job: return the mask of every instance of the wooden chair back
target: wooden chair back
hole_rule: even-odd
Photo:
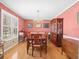
[[[39,45],[41,42],[41,34],[32,34],[31,36],[33,40],[33,45]]]

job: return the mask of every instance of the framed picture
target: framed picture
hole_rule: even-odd
[[[77,24],[79,24],[79,12],[77,12]]]
[[[36,23],[35,26],[37,28],[41,28],[42,26],[42,24],[38,23]]]
[[[43,28],[49,28],[49,23],[44,23],[43,26]]]
[[[32,23],[28,23],[27,26],[28,28],[32,28],[33,26],[33,24]]]

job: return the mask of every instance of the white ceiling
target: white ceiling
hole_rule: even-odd
[[[1,2],[2,2],[10,8],[15,12],[25,19],[34,19],[38,17],[40,19],[51,19],[52,18],[61,12],[66,8],[76,1],[77,0],[1,0]],[[37,13],[37,10],[39,10],[39,13]]]

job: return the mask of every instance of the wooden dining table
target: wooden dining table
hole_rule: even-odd
[[[47,39],[45,35],[43,34],[30,34],[30,35],[27,40],[30,44],[29,46],[34,44],[32,43],[35,41],[36,41],[37,46],[40,41],[41,44],[40,45],[42,46],[42,50],[44,50],[47,54]],[[32,45],[32,47],[33,47],[33,46]],[[28,47],[27,46],[27,48],[28,48]],[[27,52],[28,52],[28,51],[27,50]]]

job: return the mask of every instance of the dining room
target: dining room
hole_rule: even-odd
[[[0,0],[0,59],[79,59],[79,0]]]

